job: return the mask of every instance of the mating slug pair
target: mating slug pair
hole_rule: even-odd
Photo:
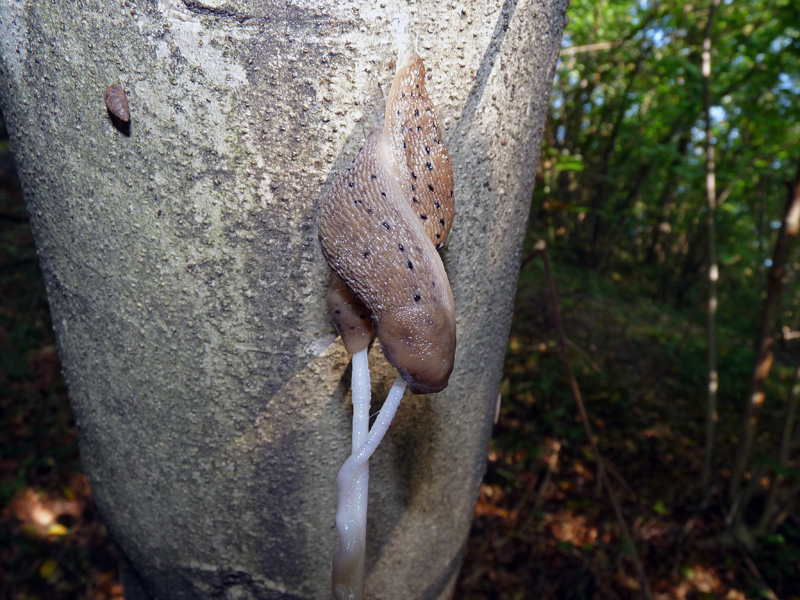
[[[319,237],[325,259],[336,274],[327,299],[336,325],[348,351],[354,353],[366,347],[371,339],[373,322],[386,359],[395,366],[413,393],[434,393],[446,387],[454,362],[456,331],[452,290],[437,250],[445,242],[454,218],[453,169],[425,85],[425,68],[421,57],[414,51],[401,62],[387,98],[384,123],[372,131],[365,144],[322,201],[319,222]]]

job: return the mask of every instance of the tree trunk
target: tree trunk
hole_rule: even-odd
[[[448,598],[459,568],[484,467],[500,379],[521,248],[553,75],[565,20],[566,0],[443,3],[303,2],[201,0],[6,2],[0,3],[0,97],[30,211],[66,377],[80,433],[82,459],[98,506],[121,554],[127,598],[324,598],[330,595],[330,565],[337,538],[334,523],[337,470],[350,452],[349,359],[328,318],[325,302],[329,273],[317,243],[315,206],[381,115],[383,91],[394,75],[393,18],[407,19],[429,72],[428,85],[454,165],[457,216],[443,256],[457,304],[458,350],[449,388],[434,396],[406,396],[388,436],[372,460],[368,529],[367,598]],[[128,129],[108,118],[103,91],[117,81],[127,91],[132,118]],[[377,345],[371,350],[375,396],[383,396],[394,378]]]
[[[717,198],[716,191],[715,148],[711,120],[711,95],[710,91],[712,31],[713,19],[721,0],[712,0],[706,22],[703,40],[701,69],[703,93],[703,111],[705,123],[705,182],[707,206],[706,220],[707,238],[707,277],[708,281],[707,312],[707,395],[704,460],[702,478],[704,493],[708,492],[710,483],[715,431],[718,418],[717,399],[718,381],[716,335],[716,327],[718,267],[716,244],[716,208]]]
[[[767,378],[771,369],[774,356],[774,342],[777,331],[781,297],[790,270],[787,266],[791,257],[791,252],[800,230],[800,163],[796,175],[789,189],[781,227],[775,245],[767,277],[765,298],[761,311],[758,330],[755,341],[755,358],[749,386],[748,396],[740,440],[732,473],[729,493],[731,501],[737,496],[741,482],[751,454],[761,409],[764,404]]]
[[[754,533],[759,537],[774,531],[782,522],[774,518],[780,510],[778,500],[779,494],[785,482],[785,477],[783,472],[790,464],[791,447],[794,436],[798,400],[800,396],[800,366],[795,372],[784,414],[784,425],[777,463],[780,470],[770,478],[769,492]]]

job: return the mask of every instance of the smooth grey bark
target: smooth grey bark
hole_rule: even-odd
[[[98,506],[121,553],[127,598],[324,598],[330,595],[330,565],[337,538],[334,526],[336,472],[349,452],[349,360],[329,321],[324,303],[329,273],[317,244],[315,215],[318,199],[381,115],[384,86],[392,81],[395,57],[390,20],[405,16],[430,73],[428,84],[455,167],[457,216],[443,255],[457,303],[458,351],[449,387],[436,396],[406,397],[391,430],[371,462],[366,589],[368,598],[446,599],[453,591],[485,463],[500,379],[521,248],[551,84],[565,21],[566,0],[443,3],[290,1],[156,0],[31,2],[0,0],[0,98],[30,211],[66,377],[80,433],[81,454]],[[110,121],[102,98],[105,88],[116,81],[127,89],[133,117],[129,135],[121,134]],[[394,376],[375,345],[371,352],[375,398],[383,397]]]

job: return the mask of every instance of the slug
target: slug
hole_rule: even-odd
[[[427,234],[437,249],[441,248],[451,228],[454,216],[454,184],[452,167],[449,154],[441,139],[433,105],[428,96],[425,86],[425,69],[421,57],[413,52],[401,66],[396,75],[388,96],[384,127],[388,134],[392,169],[408,202],[419,218]]]
[[[112,84],[105,90],[105,101],[108,112],[115,118],[124,123],[130,122],[130,111],[128,101],[125,93],[122,87],[118,84]]]
[[[341,337],[348,353],[355,354],[367,347],[372,337],[373,331],[372,321],[368,310],[338,276],[334,274],[327,296],[327,301],[334,325]]]
[[[453,368],[456,338],[453,294],[441,260],[436,250],[446,239],[454,218],[453,176],[450,158],[441,138],[433,107],[425,87],[425,69],[421,57],[413,52],[400,63],[388,95],[383,125],[377,126],[350,165],[335,182],[321,203],[319,223],[319,240],[326,260],[338,277],[371,314],[384,355],[396,368],[413,393],[434,393],[445,388]]]

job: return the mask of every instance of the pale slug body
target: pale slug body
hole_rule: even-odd
[[[368,310],[374,321],[384,354],[398,370],[413,393],[433,393],[445,387],[453,367],[455,344],[454,300],[436,245],[443,243],[451,227],[454,214],[452,167],[424,84],[425,70],[420,56],[413,53],[400,63],[387,100],[384,126],[378,126],[347,170],[342,173],[322,202],[319,223],[319,236],[323,252],[330,266]]]

